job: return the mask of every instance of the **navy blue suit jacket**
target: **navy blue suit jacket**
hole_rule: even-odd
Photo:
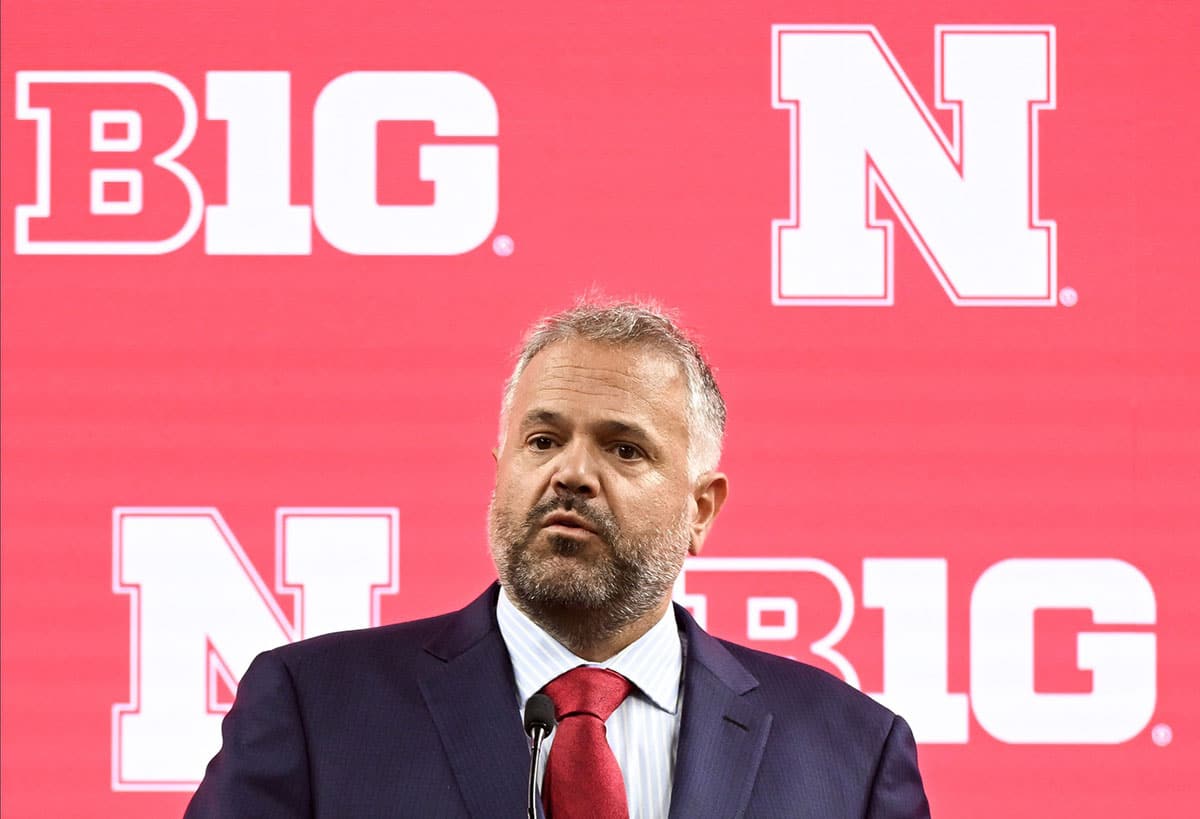
[[[419,621],[319,637],[274,649],[258,656],[240,682],[236,701],[223,723],[223,744],[188,808],[186,817],[473,817],[487,819],[525,816],[529,757],[511,666],[495,617],[496,585],[462,611]],[[812,667],[712,638],[679,607],[675,608],[686,648],[682,713],[670,814],[673,819],[708,817],[785,817],[899,819],[929,816],[912,735],[905,721],[833,676]]]

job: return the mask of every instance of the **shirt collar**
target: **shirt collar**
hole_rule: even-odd
[[[674,714],[678,709],[682,667],[681,642],[671,606],[651,629],[616,655],[600,663],[590,662],[575,655],[517,608],[502,587],[497,604],[497,621],[512,661],[520,708],[535,693],[561,674],[580,666],[596,666],[612,670],[629,679],[646,698],[661,710]]]

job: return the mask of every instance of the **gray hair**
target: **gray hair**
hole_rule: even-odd
[[[539,352],[555,343],[576,339],[608,344],[647,347],[661,351],[677,363],[685,376],[688,392],[687,422],[689,434],[688,467],[691,479],[716,467],[720,457],[726,420],[726,408],[712,371],[697,345],[677,324],[673,316],[653,302],[624,302],[602,303],[582,299],[571,309],[542,318],[528,331],[511,375],[505,384],[501,410],[500,446],[504,444],[507,419],[513,403],[517,384],[527,365]]]

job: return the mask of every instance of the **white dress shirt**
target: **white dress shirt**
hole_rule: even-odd
[[[613,670],[630,680],[636,687],[606,722],[607,739],[623,774],[630,819],[664,819],[668,816],[680,722],[682,694],[682,646],[671,606],[649,631],[612,658],[597,664],[577,657],[519,610],[501,589],[497,606],[498,624],[513,665],[518,697],[517,706],[522,712],[527,699],[559,675],[579,666],[593,666]],[[542,746],[538,773],[544,777],[547,756],[554,739],[553,733]]]

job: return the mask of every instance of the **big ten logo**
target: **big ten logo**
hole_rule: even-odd
[[[891,305],[893,301],[893,224],[875,209],[883,197],[955,305],[1051,306],[1056,303],[1056,224],[1039,216],[1039,117],[1055,106],[1055,29],[1050,26],[939,26],[935,28],[934,106],[949,115],[950,134],[941,127],[874,26],[777,25],[773,29],[773,106],[790,112],[790,216],[772,223],[773,304],[782,305]]]
[[[940,559],[866,558],[862,563],[861,606],[881,610],[882,640],[872,660],[842,647],[856,615],[855,594],[846,574],[829,562],[805,557],[689,559],[675,589],[675,599],[718,636],[817,665],[861,688],[858,665],[882,666],[882,688],[869,694],[908,718],[919,742],[964,744],[968,739],[970,710],[986,733],[1006,743],[1118,744],[1142,732],[1152,717],[1156,702],[1156,636],[1145,629],[1156,622],[1156,599],[1149,581],[1134,565],[1115,559],[1008,559],[992,565],[977,578],[969,599],[969,646],[969,656],[969,691],[951,691],[947,561]],[[1046,656],[1036,645],[1047,640],[1047,613],[1075,614],[1073,639],[1055,643],[1091,684],[1057,680],[1036,666]]]
[[[217,510],[206,508],[116,508],[113,520],[113,592],[130,597],[130,698],[112,709],[112,789],[119,790],[191,791],[200,782],[207,762],[220,746],[220,722],[230,705],[237,683],[255,655],[277,645],[330,632],[380,624],[380,597],[398,591],[398,511],[386,508],[281,508],[276,513],[275,596],[269,590]],[[281,609],[276,596],[293,604],[290,618]]]
[[[489,141],[498,134],[498,108],[489,90],[474,77],[451,71],[359,71],[338,76],[322,88],[312,111],[312,205],[293,203],[291,74],[278,71],[214,71],[206,73],[204,120],[225,123],[225,202],[206,206],[201,184],[182,156],[198,133],[199,115],[194,95],[175,77],[155,71],[21,71],[16,74],[17,118],[36,122],[36,200],[16,207],[15,250],[24,254],[163,254],[188,244],[203,223],[206,254],[311,254],[313,222],[332,247],[351,254],[444,255],[465,253],[483,243],[495,225],[498,212],[498,147]],[[432,123],[436,141],[419,145],[419,176],[432,191],[432,203],[386,204],[380,201],[379,134],[383,125],[395,123]]]

